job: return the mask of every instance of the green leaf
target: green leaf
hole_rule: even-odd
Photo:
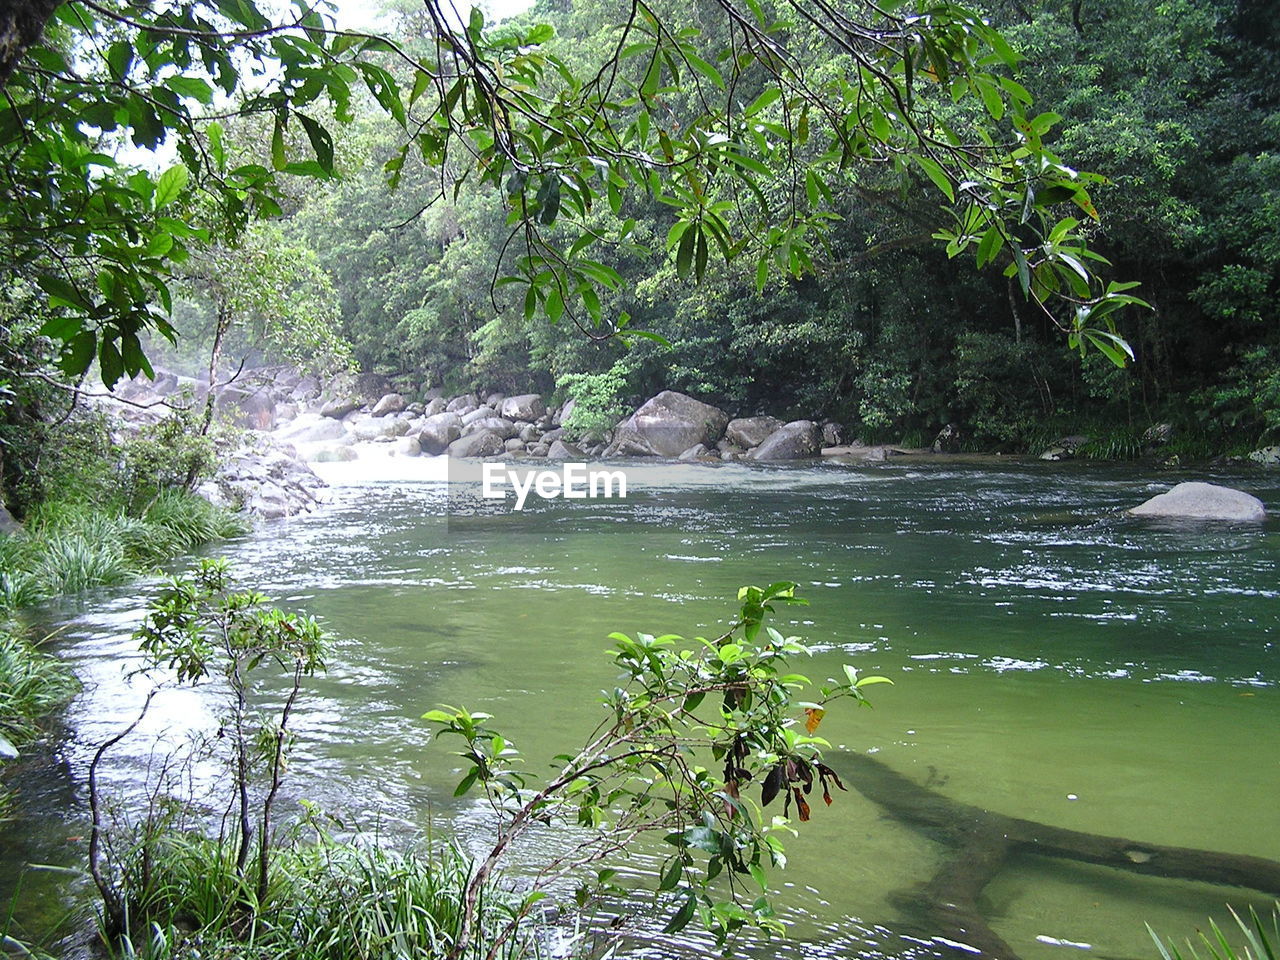
[[[662,932],[668,934],[676,933],[683,929],[693,918],[696,907],[695,900],[690,896],[668,922]]]
[[[683,871],[683,864],[681,859],[677,856],[663,874],[658,889],[661,891],[668,891],[676,889],[680,881]]]
[[[302,124],[314,151],[317,161],[324,170],[329,173],[333,172],[334,158],[334,141],[328,130],[322,125],[313,119],[301,113],[295,113],[297,117]]]
[[[185,166],[180,164],[169,168],[157,180],[154,197],[155,209],[159,210],[166,206],[179,196],[188,184],[189,178],[189,173]]]
[[[951,202],[955,200],[954,190],[948,178],[940,165],[930,158],[918,154],[915,158],[921,168],[929,178],[947,197]]]
[[[89,303],[78,289],[68,282],[56,276],[48,274],[42,274],[37,277],[37,284],[49,295],[52,305],[65,305],[88,311]]]

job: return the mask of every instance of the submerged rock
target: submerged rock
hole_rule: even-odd
[[[1131,515],[1145,517],[1159,517],[1246,522],[1260,522],[1267,516],[1264,504],[1257,498],[1240,490],[1202,482],[1184,482],[1128,511]]]

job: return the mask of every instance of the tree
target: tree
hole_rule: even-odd
[[[45,331],[64,345],[63,369],[81,373],[97,358],[106,382],[149,369],[137,335],[150,326],[171,338],[169,272],[205,234],[178,217],[188,196],[207,193],[231,232],[254,216],[278,214],[278,172],[327,177],[333,173],[333,138],[317,111],[325,97],[339,120],[350,118],[353,92],[360,84],[407,135],[386,169],[394,186],[413,151],[438,173],[437,200],[483,182],[503,189],[509,228],[506,244],[522,251],[513,273],[492,282],[522,287],[525,316],[570,321],[591,338],[639,336],[625,314],[605,315],[600,295],[620,285],[620,275],[596,249],[634,246],[628,205],[656,200],[675,217],[664,243],[681,275],[704,277],[712,258],[753,261],[761,290],[771,274],[799,275],[821,264],[838,193],[867,190],[865,171],[890,169],[902,190],[932,190],[948,211],[937,235],[952,256],[973,249],[979,266],[999,261],[1032,303],[1049,310],[1075,347],[1093,346],[1123,364],[1128,346],[1114,333],[1114,311],[1137,301],[1126,284],[1099,280],[1080,218],[1061,215],[1060,204],[1095,220],[1089,189],[1099,178],[1071,170],[1044,145],[1057,116],[1030,110],[1030,95],[1010,74],[1021,58],[973,9],[940,1],[849,4],[706,0],[696,9],[707,26],[672,30],[670,17],[642,0],[602,7],[611,50],[595,67],[575,69],[554,47],[554,30],[545,24],[488,26],[478,9],[462,25],[439,0],[423,6],[424,39],[411,51],[387,40],[337,30],[321,12],[304,6],[274,22],[249,0],[189,0],[157,11],[108,0],[71,0],[50,13],[42,40],[27,47],[4,86],[0,140],[11,161],[0,183],[0,205],[14,269],[34,273],[60,314]],[[271,168],[253,162],[229,168],[221,120],[248,112],[273,116]],[[103,151],[104,138],[150,150],[170,139],[181,162],[156,176],[131,169]],[[300,161],[288,124],[301,127],[311,156]],[[679,97],[694,107],[682,116],[674,107]]]

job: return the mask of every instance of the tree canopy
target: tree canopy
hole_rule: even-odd
[[[63,345],[62,368],[80,374],[96,360],[106,383],[150,369],[140,336],[151,329],[173,338],[171,276],[194,244],[238,235],[250,219],[282,213],[282,175],[334,176],[334,125],[351,120],[356,97],[368,97],[397,124],[402,140],[385,167],[394,187],[413,157],[434,174],[423,208],[480,184],[499,190],[508,227],[501,248],[518,250],[512,272],[491,279],[522,290],[524,315],[572,323],[590,338],[641,336],[626,311],[606,312],[603,301],[623,283],[613,260],[649,250],[668,251],[679,274],[704,279],[713,261],[751,261],[759,291],[775,276],[797,277],[832,263],[831,232],[852,195],[882,200],[930,192],[938,210],[936,236],[950,255],[972,254],[979,266],[995,264],[1081,349],[1090,344],[1121,364],[1129,348],[1114,331],[1114,311],[1136,301],[1127,283],[1100,280],[1086,234],[1097,214],[1089,191],[1101,178],[1066,166],[1045,143],[1059,115],[1033,110],[1030,93],[1013,76],[1021,57],[979,11],[951,2],[855,4],[706,0],[680,12],[641,2],[597,5],[600,57],[587,61],[556,43],[556,30],[537,16],[491,26],[477,9],[461,24],[448,4],[429,0],[416,15],[419,30],[405,43],[339,30],[325,11],[296,4],[281,18],[248,0],[138,5],[111,0],[71,0],[49,11],[38,41],[9,22],[0,139],[8,158],[0,193],[9,274],[35,278],[54,312],[43,331]],[[265,118],[270,156],[241,162],[228,143],[228,129],[245,118]],[[670,210],[665,236],[637,234],[635,211],[656,203]],[[170,149],[176,162],[156,171],[128,164],[124,148]],[[194,227],[188,213],[197,203],[219,212],[211,227]]]

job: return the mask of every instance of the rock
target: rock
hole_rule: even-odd
[[[518,430],[512,421],[496,417],[487,417],[466,424],[462,430],[462,436],[466,436],[478,430],[487,430],[496,434],[504,441],[518,435]]]
[[[507,439],[504,443],[504,447],[507,452],[524,452],[526,448],[525,442],[517,437]]]
[[[475,394],[468,394],[455,397],[448,402],[445,408],[446,412],[456,412],[461,413],[465,411],[473,410],[480,406],[479,401]]]
[[[420,444],[417,438],[413,436],[405,436],[396,441],[392,451],[395,455],[405,457],[418,457],[421,453],[421,449]]]
[[[320,396],[322,388],[319,378],[309,374],[301,377],[291,390],[288,397],[296,402],[304,402],[313,400]]]
[[[4,504],[0,502],[0,534],[7,535],[12,535],[20,531],[22,527],[20,523],[14,519]]]
[[[383,438],[390,439],[406,435],[410,429],[407,421],[391,418],[380,418],[355,421],[352,427],[352,432],[358,440],[367,441],[375,441]]]
[[[553,426],[557,427],[561,426],[568,421],[577,405],[577,401],[571,398],[562,406],[553,418]]]
[[[820,452],[823,457],[842,457],[860,462],[882,462],[888,459],[892,448],[881,445],[869,446],[858,444],[823,447]]]
[[[681,461],[695,461],[707,458],[713,455],[706,445],[702,443],[699,443],[694,446],[682,452],[677,459]],[[713,456],[719,456],[718,450]]]
[[[298,404],[291,402],[285,402],[283,403],[277,403],[275,410],[276,422],[278,424],[285,421],[293,421],[299,414],[299,409]]]
[[[526,442],[526,444],[535,442],[540,438],[541,433],[536,426],[530,423],[524,424],[517,424],[519,431],[518,435],[520,439]]]
[[[487,405],[482,405],[462,415],[462,420],[463,426],[479,420],[493,417],[497,414],[493,408]]]
[[[277,430],[274,434],[275,438],[286,441],[306,443],[340,439],[346,437],[348,432],[344,424],[332,418],[314,415],[307,415],[299,418],[287,426]]]
[[[415,402],[411,402],[406,405],[405,412],[415,417],[420,417],[424,415],[425,409],[423,404]]]
[[[13,760],[20,758],[20,751],[0,732],[0,760]]]
[[[500,411],[502,417],[512,420],[533,421],[540,419],[546,414],[546,406],[541,396],[537,394],[526,394],[506,398],[502,401]]]
[[[539,442],[528,446],[526,451],[527,455],[534,457],[545,457],[548,455],[549,445],[543,442]]]
[[[359,456],[356,450],[349,446],[329,446],[315,451],[309,458],[311,462],[348,462],[357,460]]]
[[[734,419],[728,423],[724,433],[724,439],[738,447],[748,449],[758,446],[770,435],[783,426],[783,421],[771,416],[754,417]]]
[[[1142,441],[1144,448],[1149,449],[1157,448],[1168,443],[1172,436],[1174,429],[1172,423],[1164,422],[1151,425],[1143,434]]]
[[[256,430],[272,430],[275,425],[275,402],[267,389],[247,389],[232,385],[224,388],[218,393],[215,408],[237,425]]]
[[[1260,522],[1266,518],[1264,503],[1251,495],[1232,488],[1201,482],[1184,482],[1128,511],[1131,515],[1145,517],[1161,517],[1249,522]]]
[[[955,424],[949,423],[941,429],[934,439],[931,449],[935,453],[959,453],[962,440],[962,430]]]
[[[434,397],[423,406],[422,415],[426,417],[431,417],[446,411],[447,401],[440,397]]]
[[[1063,437],[1040,454],[1039,459],[1047,461],[1058,461],[1073,458],[1078,450],[1089,438],[1083,435],[1072,435]]]
[[[748,455],[755,460],[786,460],[811,458],[819,455],[821,440],[820,431],[815,423],[805,420],[801,420],[788,423],[777,429]]]
[[[447,452],[450,457],[459,458],[469,458],[495,456],[505,452],[504,439],[491,431],[485,430],[480,430],[474,433],[461,437],[449,444]]]
[[[645,403],[619,425],[617,434],[604,455],[622,455],[674,457],[698,443],[713,444],[723,436],[729,418],[724,412],[715,407],[674,391],[663,391]]]
[[[484,403],[497,411],[507,395],[501,392],[492,392],[486,395]]]
[[[445,453],[449,445],[461,436],[461,419],[456,413],[442,413],[427,418],[424,422],[418,436],[421,452],[433,456]]]
[[[562,460],[581,460],[586,459],[587,455],[584,451],[574,445],[558,439],[551,443],[546,453],[547,459]]]
[[[317,501],[317,491],[326,485],[299,456],[295,447],[260,434],[254,440],[228,457],[211,480],[201,485],[197,492],[211,502],[221,505],[240,504],[251,514],[268,519],[290,516],[310,510]]]
[[[406,408],[408,402],[404,396],[398,393],[389,393],[382,396],[376,403],[371,411],[371,417],[381,417],[400,412]]]
[[[552,443],[558,440],[566,438],[566,432],[562,427],[557,427],[553,429],[545,431],[542,435],[541,440],[548,444]]]
[[[827,421],[822,424],[822,447],[829,447],[841,445],[843,441],[843,426],[837,422]]]
[[[1272,445],[1255,450],[1248,455],[1249,460],[1259,464],[1272,465],[1280,464],[1280,446]]]
[[[340,420],[363,405],[362,401],[354,398],[343,398],[327,401],[321,408],[320,412],[321,416],[332,418]]]

